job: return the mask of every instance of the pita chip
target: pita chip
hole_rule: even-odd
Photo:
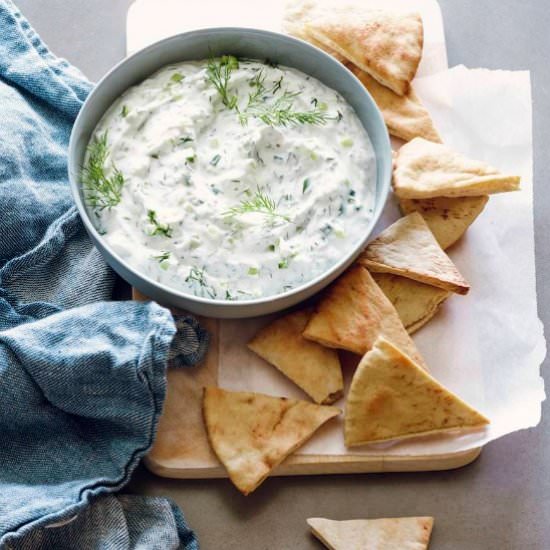
[[[301,1],[290,1],[286,3],[283,18],[283,30],[289,34],[295,37],[308,42],[314,46],[324,51],[341,62],[345,61],[344,57],[329,47],[321,43],[308,33],[307,28],[307,24],[323,13],[322,8],[319,3],[312,0],[305,0]]]
[[[349,68],[358,78],[370,94],[381,111],[389,133],[394,136],[408,141],[416,137],[422,137],[433,142],[441,142],[441,139],[435,128],[429,113],[411,87],[405,95],[399,95],[381,84],[364,71],[350,64]]]
[[[401,147],[394,163],[393,182],[394,191],[398,197],[409,199],[421,199],[439,197],[477,196],[519,190],[520,176],[503,175],[497,169],[482,161],[472,160],[442,144],[432,142],[419,137],[412,140]]]
[[[357,261],[373,272],[388,273],[399,275],[446,290],[466,295],[470,287],[451,260],[439,245],[422,216],[416,211],[396,221],[386,229],[375,239],[371,241]]]
[[[420,212],[442,249],[447,249],[458,241],[483,210],[489,198],[486,194],[478,197],[458,197],[454,198],[442,197],[427,199],[400,199],[400,206],[403,213],[408,214],[415,211]]]
[[[363,519],[336,521],[323,518],[309,518],[307,522],[315,536],[330,550],[427,550],[429,543],[434,521],[434,517],[408,517],[402,518]]]
[[[326,290],[309,321],[303,333],[304,337],[328,347],[344,349],[360,355],[369,351],[380,334],[395,342],[421,365],[425,367],[424,362],[414,343],[404,327],[394,307],[378,286],[366,268],[357,264],[350,269]]]
[[[444,301],[450,296],[450,292],[433,286],[424,284],[401,276],[385,273],[371,273],[374,279],[395,308],[402,322],[409,334],[413,334],[428,322],[437,312]]]
[[[253,491],[263,482],[273,469],[302,444],[325,422],[341,413],[337,407],[322,406],[307,402],[249,392],[234,392],[215,387],[208,387],[204,389],[203,404],[203,414],[209,440],[215,453],[226,469],[231,480],[240,491],[246,495]]]
[[[364,7],[355,6],[347,9],[343,7],[327,10],[321,15],[306,24],[307,33],[324,45],[340,54],[385,86],[399,95],[406,94],[415,75],[421,58],[423,45],[423,28],[421,16],[416,13],[403,13],[379,10],[370,10]]]
[[[489,423],[486,418],[444,387],[418,365],[413,360],[384,338],[379,338],[373,347],[361,360],[353,377],[347,399],[345,419],[345,442],[348,447],[389,440],[407,438],[459,429],[473,429],[482,427]]]
[[[343,383],[342,370],[337,352],[304,338],[302,333],[311,315],[311,310],[302,310],[293,312],[278,319],[261,330],[247,345],[250,349],[278,369],[303,390],[316,402],[322,404],[331,404],[343,395]]]

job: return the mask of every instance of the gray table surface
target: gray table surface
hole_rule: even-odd
[[[176,481],[155,477],[141,467],[136,473],[127,491],[172,497],[181,507],[189,522],[199,534],[202,549],[320,549],[321,545],[308,534],[305,519],[311,515],[334,518],[433,515],[437,520],[430,548],[434,550],[520,550],[550,548],[550,420],[547,413],[538,428],[513,434],[488,445],[475,463],[462,469],[449,472],[272,478],[256,493],[246,498],[240,496],[227,480]],[[550,113],[550,73],[547,66],[550,49],[550,6],[547,0],[440,0],[444,18],[450,66],[461,63],[474,68],[531,69],[534,101],[535,205],[537,276],[540,316],[546,325],[550,320],[550,248],[546,236],[550,234],[550,195],[546,188],[550,181],[549,117]],[[131,0],[19,0],[18,4],[23,12],[54,51],[78,66],[92,79],[97,79],[125,54],[125,14]],[[549,412],[545,404],[542,415]]]

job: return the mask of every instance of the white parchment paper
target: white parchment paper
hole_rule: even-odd
[[[529,72],[469,70],[461,66],[448,70],[441,14],[436,0],[364,0],[364,5],[414,8],[422,14],[425,32],[424,54],[415,84],[416,90],[430,111],[445,142],[466,154],[490,162],[503,171],[521,174],[522,192],[493,196],[465,237],[448,252],[473,287],[468,296],[452,296],[432,321],[413,336],[435,377],[490,418],[491,426],[482,432],[425,438],[392,445],[367,446],[350,451],[343,445],[342,418],[325,426],[299,452],[306,454],[426,455],[467,450],[517,430],[534,426],[539,422],[545,389],[539,371],[546,352],[542,326],[537,315],[534,254],[532,174],[531,99]],[[220,25],[254,26],[279,31],[283,2],[204,0],[193,2],[178,0],[137,0],[130,10],[127,23],[127,50],[131,53],[157,40],[185,30]],[[299,389],[275,369],[247,350],[245,344],[269,318],[221,322],[219,381],[221,387],[301,398],[307,398]],[[379,225],[377,232],[396,219],[399,214],[394,202],[390,200]],[[348,385],[353,371],[353,361],[344,354],[344,374]]]

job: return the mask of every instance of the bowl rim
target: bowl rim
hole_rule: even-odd
[[[135,52],[116,63],[95,85],[85,100],[76,118],[71,131],[68,152],[68,173],[71,192],[84,226],[94,241],[99,242],[109,255],[137,278],[143,280],[157,290],[170,296],[208,306],[239,309],[256,307],[269,304],[275,301],[292,299],[295,295],[302,294],[326,280],[344,267],[364,246],[381,216],[390,193],[391,183],[391,144],[388,131],[381,112],[375,101],[353,72],[326,52],[301,39],[283,33],[252,27],[218,26],[200,28],[175,34],[157,41]],[[304,47],[314,52],[324,64],[332,64],[342,69],[348,78],[356,81],[368,101],[372,104],[378,124],[383,131],[383,151],[375,150],[376,156],[380,156],[383,162],[388,163],[390,177],[383,181],[380,193],[380,203],[375,203],[372,216],[369,222],[365,237],[345,255],[327,269],[314,278],[285,292],[260,297],[248,300],[229,300],[206,298],[178,290],[151,278],[120,257],[103,238],[94,225],[80,194],[81,186],[79,179],[81,169],[76,160],[76,134],[87,115],[87,106],[107,81],[111,80],[123,65],[155,49],[174,41],[179,41],[183,37],[198,34],[222,34],[225,33],[239,33],[251,35],[261,35],[266,38],[281,40]]]

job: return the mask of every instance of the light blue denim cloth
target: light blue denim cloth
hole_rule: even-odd
[[[136,465],[152,444],[165,394],[167,357],[179,365],[191,365],[200,360],[207,346],[207,336],[193,318],[178,318],[176,325],[169,311],[152,303],[108,302],[115,278],[88,238],[72,202],[67,180],[66,153],[71,126],[91,86],[79,71],[52,55],[10,0],[0,0],[0,549],[50,550],[197,549],[198,545],[179,510],[166,499],[111,495],[125,485]],[[64,526],[47,527],[76,517]]]

